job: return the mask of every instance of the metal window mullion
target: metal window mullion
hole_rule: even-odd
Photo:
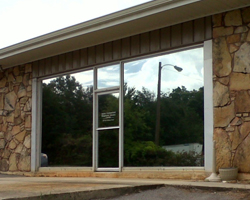
[[[96,128],[97,131],[105,130],[109,130],[118,129],[121,127],[119,126],[113,126],[111,127],[106,127]]]
[[[93,140],[92,155],[92,165],[93,171],[96,171],[97,169],[97,159],[98,157],[97,153],[98,153],[97,149],[98,145],[98,141],[96,129],[97,125],[96,124],[97,121],[96,120],[97,116],[96,118],[98,108],[97,107],[96,93],[95,91],[97,87],[97,70],[98,69],[94,68],[93,79],[94,79],[93,94],[93,131],[92,136]]]
[[[124,117],[123,110],[124,112],[123,108],[124,90],[124,63],[122,62],[120,62],[120,91],[119,108],[119,127],[120,125],[119,134],[119,170],[121,173],[122,169],[124,160],[124,142],[123,125]]]

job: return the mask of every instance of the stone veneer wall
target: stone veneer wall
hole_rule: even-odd
[[[235,166],[239,167],[239,172],[250,172],[250,6],[249,8],[240,9],[213,16],[213,77],[214,83],[213,88],[214,120],[214,139],[216,142],[216,156],[217,168]]]
[[[30,157],[31,151],[31,104],[32,88],[31,84],[32,68],[30,64],[25,65],[16,67],[4,70],[0,74],[0,172],[9,171],[30,171],[31,155]]]

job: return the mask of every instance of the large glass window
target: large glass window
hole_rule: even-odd
[[[93,159],[92,155],[93,135],[95,144],[94,160],[99,168],[119,168],[121,149],[124,149],[123,162],[125,167],[134,166],[203,166],[204,130],[204,104],[203,95],[204,91],[203,70],[203,47],[193,49],[186,50],[124,63],[124,86],[124,95],[120,94],[120,82],[122,78],[119,64],[95,68],[95,82],[93,78],[94,72],[90,70],[43,81],[42,144],[42,153],[47,154],[49,162],[48,166],[92,166]],[[95,105],[93,105],[93,88],[96,88],[95,93]],[[120,132],[120,121],[124,126],[124,130]],[[95,111],[95,123],[93,123],[93,110]],[[118,118],[121,116],[120,110],[123,110],[123,119]],[[118,106],[123,102],[122,109]]]
[[[203,77],[203,48],[197,48],[195,49],[187,50],[156,57],[128,62],[124,64],[124,161],[124,165],[127,166],[203,166],[204,124],[203,92],[204,88]]]
[[[47,154],[48,158],[48,166],[92,166],[92,131],[93,109],[93,70],[83,72],[59,77],[43,81],[43,96],[42,129],[42,153]]]

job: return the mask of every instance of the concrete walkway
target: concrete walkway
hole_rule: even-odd
[[[0,199],[30,199],[28,200],[43,199],[79,199],[83,200],[117,196],[135,192],[141,190],[152,189],[166,185],[177,186],[185,186],[209,188],[218,190],[231,189],[250,189],[250,184],[229,183],[215,182],[192,181],[180,180],[152,179],[132,179],[110,178],[85,178],[79,177],[75,178],[63,177],[28,177],[8,175],[0,175]]]

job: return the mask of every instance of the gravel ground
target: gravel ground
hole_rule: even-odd
[[[120,197],[112,198],[108,198],[108,200],[212,200],[250,200],[250,191],[246,190],[227,190],[221,191],[209,189],[201,189],[186,187],[185,188],[181,187],[175,187],[168,186],[157,189],[144,191],[138,193],[125,195]]]

